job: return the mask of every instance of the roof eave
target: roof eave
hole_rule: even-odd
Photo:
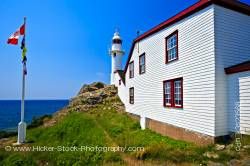
[[[250,61],[247,61],[242,63],[229,67],[228,67],[224,69],[226,74],[232,74],[241,72],[250,71]]]

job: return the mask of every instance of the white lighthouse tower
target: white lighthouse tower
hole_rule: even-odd
[[[120,70],[122,70],[122,56],[124,55],[124,51],[122,49],[122,40],[120,36],[118,31],[117,30],[114,34],[113,38],[112,39],[112,47],[110,51],[109,52],[110,56],[111,54],[112,60],[112,64],[111,73],[110,84],[114,84],[114,77],[115,71]]]

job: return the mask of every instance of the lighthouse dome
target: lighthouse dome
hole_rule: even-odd
[[[122,42],[122,40],[119,34],[119,32],[115,32],[113,38],[112,39],[112,43],[117,44],[121,44]]]

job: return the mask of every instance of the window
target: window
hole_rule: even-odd
[[[143,54],[139,56],[139,74],[141,74],[145,73],[145,53],[143,53]]]
[[[121,85],[121,78],[119,81],[119,85]]]
[[[133,78],[134,76],[134,62],[133,61],[129,63],[129,78]]]
[[[113,43],[116,44],[122,44],[122,40],[120,39],[113,39]]]
[[[176,31],[174,32],[167,37],[166,38],[166,63],[173,61],[178,59],[178,31]]]
[[[178,79],[167,80],[163,82],[164,96],[164,106],[170,107],[181,108],[183,107],[183,79],[181,78],[176,78]]]
[[[134,104],[134,88],[132,87],[133,88],[129,88],[129,102],[130,104]]]

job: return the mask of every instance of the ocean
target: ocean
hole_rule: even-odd
[[[33,117],[38,117],[42,116],[46,114],[52,114],[69,104],[69,100],[26,100],[25,103],[25,114],[24,116],[25,122],[29,124],[32,120]],[[0,130],[9,131],[17,131],[17,126],[20,121],[21,111],[21,101],[19,100],[0,100]]]

